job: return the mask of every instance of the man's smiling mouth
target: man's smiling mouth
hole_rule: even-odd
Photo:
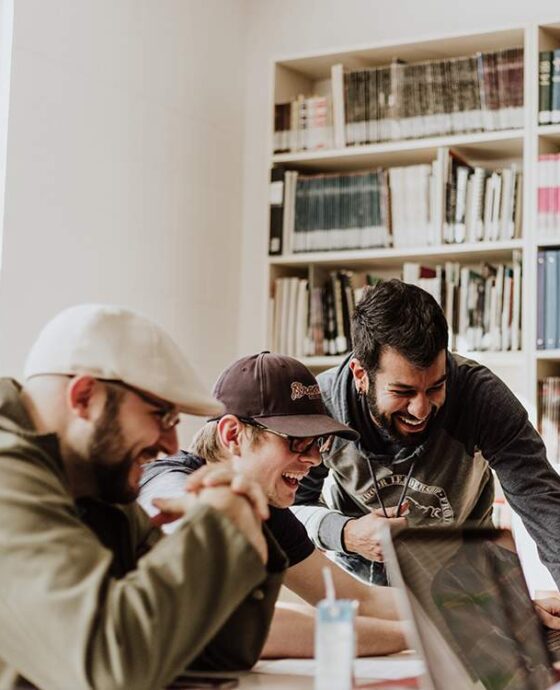
[[[305,472],[288,472],[282,473],[282,478],[286,484],[292,488],[297,488],[299,481],[307,475],[307,471]]]

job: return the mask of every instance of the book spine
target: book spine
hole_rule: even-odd
[[[272,168],[271,173],[270,192],[269,196],[270,210],[269,243],[269,255],[278,255],[282,254],[283,217],[284,211],[284,188],[285,170],[281,168]]]
[[[336,64],[331,67],[331,90],[332,106],[333,128],[334,148],[342,148],[346,145],[345,130],[345,110],[344,87],[344,73],[342,64]]]
[[[538,350],[542,350],[545,349],[545,337],[544,333],[545,315],[545,258],[546,251],[540,250],[537,257],[537,338],[536,345]]]
[[[513,257],[513,303],[511,325],[511,347],[512,351],[517,351],[521,349],[521,285],[522,275],[521,252],[514,250]]]
[[[544,327],[545,349],[552,349],[556,348],[557,334],[558,280],[557,261],[557,254],[556,250],[547,250],[545,254],[545,322]]]
[[[539,105],[538,124],[549,124],[551,121],[551,72],[553,55],[553,51],[541,51],[539,54]]]
[[[551,123],[555,124],[560,122],[560,49],[554,49],[553,54],[551,76]]]

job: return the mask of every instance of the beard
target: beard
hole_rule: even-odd
[[[131,486],[129,482],[130,471],[135,461],[135,457],[131,452],[126,450],[126,444],[118,419],[121,396],[117,391],[108,387],[107,392],[107,399],[102,413],[94,428],[89,454],[89,458],[97,485],[97,497],[109,503],[132,503],[138,495],[138,487]]]
[[[366,396],[367,404],[370,414],[376,424],[387,432],[392,440],[403,445],[411,447],[417,447],[424,443],[430,434],[434,419],[439,409],[433,404],[424,431],[412,434],[403,434],[397,428],[395,422],[396,413],[390,414],[382,412],[379,408],[376,396],[374,378],[372,377]]]

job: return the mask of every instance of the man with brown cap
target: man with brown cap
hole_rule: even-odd
[[[299,483],[314,466],[318,465],[335,437],[354,440],[358,434],[328,415],[323,404],[317,382],[309,370],[294,358],[266,352],[239,359],[221,374],[214,389],[214,396],[224,404],[224,412],[207,423],[196,436],[191,447],[194,454],[184,452],[145,466],[142,480],[140,500],[147,510],[154,512],[151,502],[153,496],[181,496],[185,490],[185,480],[190,491],[229,480],[228,464],[232,462],[244,473],[261,483],[269,503],[271,515],[267,525],[288,557],[289,565],[285,584],[313,606],[324,596],[322,568],[331,563],[310,541],[303,526],[288,509],[293,503]],[[358,600],[360,616],[357,621],[358,653],[364,655],[398,652],[406,646],[402,626],[398,621],[391,591],[385,588],[365,586],[336,566],[332,570],[338,597]],[[265,656],[313,656],[313,608],[277,607],[264,652]],[[186,480],[185,476],[203,466],[205,461],[210,464]]]
[[[135,501],[142,465],[160,452],[175,453],[178,447],[176,428],[180,413],[220,414],[223,406],[206,393],[176,345],[159,326],[128,310],[100,305],[82,305],[64,310],[45,327],[27,357],[24,386],[11,379],[0,379],[0,540],[2,547],[0,562],[0,688],[10,688],[19,674],[43,690],[129,688],[151,690],[164,686],[186,667],[223,669],[250,666],[257,658],[266,635],[285,560],[273,539],[264,535],[261,520],[269,516],[266,501],[258,485],[236,473],[218,487],[203,488],[172,502],[159,501],[158,508],[185,516],[171,537],[164,539]]]

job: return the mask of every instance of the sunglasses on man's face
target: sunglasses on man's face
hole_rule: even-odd
[[[254,419],[242,418],[241,421],[249,425],[280,437],[287,441],[289,450],[293,453],[303,455],[309,454],[315,447],[321,455],[328,453],[332,446],[334,439],[334,435],[332,434],[310,437],[296,437],[280,432],[276,431],[258,423]]]

